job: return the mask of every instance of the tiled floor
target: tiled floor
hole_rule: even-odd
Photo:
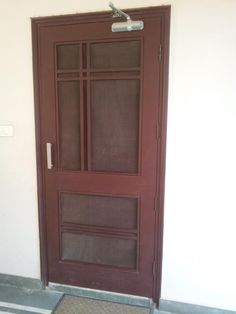
[[[55,307],[62,296],[62,293],[48,291],[32,290],[21,288],[12,287],[4,285],[0,286],[0,313],[28,314],[50,314]]]

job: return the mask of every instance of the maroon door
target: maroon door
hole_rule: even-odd
[[[141,15],[145,26],[143,31],[120,33],[111,33],[111,19],[71,19],[67,18],[63,24],[61,20],[43,20],[38,37],[39,116],[40,122],[40,147],[42,163],[42,175],[45,215],[48,280],[53,282],[153,297],[156,278],[153,269],[158,240],[156,236],[156,202],[158,187],[159,144],[158,133],[161,117],[160,94],[161,62],[159,52],[161,41],[161,16]]]

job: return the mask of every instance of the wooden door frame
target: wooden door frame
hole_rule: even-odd
[[[161,110],[160,114],[161,118],[159,127],[158,156],[159,163],[157,169],[157,193],[158,197],[156,203],[155,240],[156,238],[155,251],[154,278],[154,291],[153,300],[159,305],[161,289],[162,262],[163,240],[164,204],[165,174],[166,146],[167,120],[168,86],[169,58],[170,17],[171,10],[171,6],[159,6],[155,7],[133,9],[125,10],[131,15],[134,20],[143,16],[150,17],[157,17],[161,18],[161,29],[162,61],[160,67],[160,97],[159,101]],[[36,150],[37,164],[37,177],[38,197],[39,219],[40,247],[41,279],[44,287],[48,285],[48,279],[47,246],[46,222],[45,213],[45,198],[42,154],[40,142],[41,131],[40,120],[40,81],[39,72],[41,59],[38,48],[40,44],[40,29],[44,27],[63,25],[70,25],[80,23],[94,23],[104,21],[113,23],[114,19],[111,16],[111,12],[100,12],[68,15],[48,17],[32,18],[32,32],[33,64],[34,93],[35,113]],[[159,53],[159,47],[157,47],[157,53]]]

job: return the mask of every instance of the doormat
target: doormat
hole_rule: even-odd
[[[151,309],[142,307],[116,303],[103,301],[92,299],[73,296],[65,295],[62,299],[59,304],[56,308],[53,313],[56,314],[151,314]]]

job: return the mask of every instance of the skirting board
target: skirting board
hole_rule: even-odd
[[[203,306],[178,302],[167,300],[160,299],[160,303],[159,312],[157,311],[156,313],[168,312],[175,314],[225,314],[236,314],[236,311],[232,311],[228,310],[214,308]]]
[[[0,274],[0,285],[14,286],[15,287],[24,288],[34,290],[41,290],[42,288],[42,284],[41,280],[32,278],[28,278],[19,276],[3,274]]]

